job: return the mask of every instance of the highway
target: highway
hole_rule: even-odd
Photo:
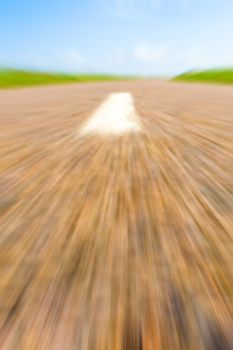
[[[0,350],[233,350],[233,87],[190,84],[151,80],[68,85],[6,90],[0,91],[0,332]]]

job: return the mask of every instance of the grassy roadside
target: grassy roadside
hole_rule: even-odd
[[[230,69],[215,69],[203,71],[193,71],[182,74],[172,79],[175,81],[193,82],[208,83],[230,84],[233,84],[233,68],[228,68]]]
[[[132,77],[120,76],[115,75],[93,74],[80,74],[80,75],[60,73],[50,73],[31,71],[12,69],[0,69],[0,88],[22,87],[31,86],[35,86],[55,84],[76,83],[98,82],[109,81],[114,81],[128,79],[132,79]]]

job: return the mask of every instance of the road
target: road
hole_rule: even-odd
[[[185,84],[151,80],[4,90],[0,91],[0,228],[0,350],[8,350],[228,350],[233,349],[233,160],[233,87]],[[110,122],[106,119],[109,113]]]

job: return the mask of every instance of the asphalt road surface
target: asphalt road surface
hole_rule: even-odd
[[[0,350],[229,350],[233,347],[233,87],[184,84],[150,80],[140,81],[18,89],[0,91]]]

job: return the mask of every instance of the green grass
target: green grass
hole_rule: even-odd
[[[233,68],[228,68],[230,69],[215,69],[203,71],[193,71],[182,74],[174,78],[173,80],[178,81],[191,82],[210,83],[229,84],[233,84]]]
[[[36,86],[54,84],[79,83],[97,82],[110,81],[122,80],[127,79],[131,79],[131,77],[111,75],[99,74],[76,74],[54,73],[50,73],[31,71],[12,69],[0,69],[0,88],[22,87],[31,86]]]

